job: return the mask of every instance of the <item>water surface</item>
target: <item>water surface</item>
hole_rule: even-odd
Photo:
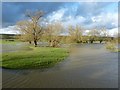
[[[118,53],[115,53],[108,51],[105,49],[103,44],[80,44],[75,47],[69,57],[64,61],[58,64],[52,68],[48,69],[40,70],[42,69],[24,70],[13,70],[5,69],[1,70],[3,71],[2,76],[3,74],[3,83],[2,81],[3,88],[117,88],[118,86]]]

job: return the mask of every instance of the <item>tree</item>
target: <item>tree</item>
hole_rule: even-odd
[[[100,31],[96,29],[91,29],[93,30],[90,30],[88,34],[90,36],[89,40],[91,44],[92,43],[97,40],[100,35]]]
[[[59,42],[60,44],[61,39],[60,35],[63,28],[61,23],[60,22],[56,22],[52,24],[48,24],[46,29],[44,33],[44,35],[45,39],[49,42],[49,46],[52,47],[59,47]]]
[[[100,34],[99,30],[95,29],[91,29],[93,30],[90,30],[89,35],[92,37],[96,37],[100,35]]]
[[[105,27],[103,27],[103,29],[102,27],[100,31],[101,33],[101,37],[105,38],[104,39],[104,41],[109,41],[109,34]]]
[[[101,31],[101,35],[104,37],[108,37],[108,31],[104,28],[102,28]]]
[[[82,42],[82,31],[81,26],[80,28],[77,24],[75,28],[73,26],[69,26],[68,28],[71,41],[73,42],[77,42],[78,43]]]
[[[39,23],[40,20],[43,15],[43,11],[36,11],[34,12],[30,11],[26,11],[26,15],[25,13],[26,17],[30,18],[28,20],[24,20],[17,23],[17,26],[20,31],[22,35],[20,36],[23,36],[24,39],[30,42],[33,41],[34,41],[34,44],[36,48],[37,44],[38,41],[41,37],[43,33],[43,29],[41,25]]]

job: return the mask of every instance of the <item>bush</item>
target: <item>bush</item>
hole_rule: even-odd
[[[107,42],[106,45],[106,49],[110,50],[114,52],[118,52],[117,44],[112,42]]]

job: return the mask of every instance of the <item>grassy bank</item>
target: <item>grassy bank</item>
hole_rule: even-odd
[[[48,48],[44,47],[31,47],[30,46],[31,50],[24,51],[14,52],[7,53],[3,53],[2,58],[2,66],[3,68],[16,69],[27,69],[32,68],[30,69],[37,68],[45,68],[53,66],[57,63],[63,60],[67,57],[69,52],[68,51],[67,49],[63,48],[52,48],[46,47]]]

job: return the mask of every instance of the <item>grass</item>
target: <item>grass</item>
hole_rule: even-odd
[[[59,62],[63,60],[67,57],[69,52],[68,51],[67,49],[63,48],[58,48],[42,47],[29,47],[33,50],[21,51],[17,52],[3,53],[2,56],[2,66],[3,68],[16,69],[28,69],[41,68],[45,68],[53,66]]]

